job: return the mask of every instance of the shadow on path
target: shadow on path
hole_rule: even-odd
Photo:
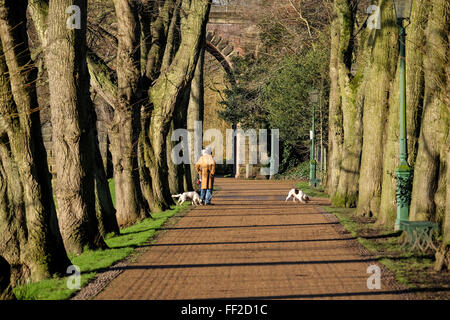
[[[446,292],[450,291],[450,288],[441,288],[432,287],[428,288],[415,288],[396,290],[391,290],[385,291],[375,290],[364,292],[336,293],[314,294],[285,295],[271,296],[260,296],[238,297],[233,297],[232,300],[251,300],[274,299],[303,299],[326,298],[330,298],[345,297],[349,298],[359,296],[364,296],[393,295],[391,294],[398,295],[417,293],[424,292]],[[214,300],[228,300],[231,298],[214,298]],[[210,299],[204,299],[207,300],[212,300]]]
[[[333,225],[340,224],[337,222],[329,222],[325,223],[321,223],[299,224],[284,224],[262,225],[245,225],[223,226],[212,226],[190,227],[168,227],[154,228],[150,228],[143,230],[132,232],[128,232],[123,235],[126,235],[135,233],[139,233],[144,231],[155,230],[159,231],[162,230],[166,231],[169,230],[192,230],[215,229],[223,229],[246,228],[260,228],[281,227],[285,227],[308,226],[316,226],[329,225]]]

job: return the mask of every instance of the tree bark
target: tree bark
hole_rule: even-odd
[[[163,5],[159,9],[159,14],[155,21],[150,27],[152,43],[150,47],[146,61],[145,74],[150,84],[157,79],[159,75],[167,41],[167,37],[175,5],[177,0],[166,0]]]
[[[89,76],[86,63],[86,16],[87,4],[86,0],[50,1],[48,19],[49,24],[46,53],[46,64],[48,66],[51,115],[53,131],[53,145],[55,157],[55,165],[57,177],[55,194],[58,207],[58,215],[60,228],[67,251],[77,254],[81,253],[85,246],[94,249],[107,247],[99,232],[96,214],[92,140],[90,129],[93,120],[91,110],[92,106],[89,95]],[[67,18],[66,9],[72,5],[76,5],[80,8],[81,20],[81,29],[68,29],[66,24]]]
[[[339,182],[339,169],[341,165],[341,157],[342,153],[343,137],[341,100],[339,92],[338,62],[339,48],[339,21],[336,16],[332,21],[331,30],[330,68],[330,83],[329,106],[329,153],[328,162],[329,160],[327,175],[327,191],[330,196],[334,196]]]
[[[450,188],[447,182],[446,195],[445,216],[443,224],[443,243],[450,245]],[[449,171],[450,165],[450,143],[447,143],[447,167],[446,182],[450,181],[450,169]],[[449,137],[447,137],[447,141],[450,141]],[[450,110],[448,110],[449,115],[450,114]],[[450,109],[450,105],[446,105],[449,107]]]
[[[339,50],[338,60],[337,64],[338,68],[339,88],[342,101],[343,129],[344,133],[342,158],[339,175],[339,182],[335,193],[332,198],[333,204],[337,206],[356,207],[358,192],[358,184],[362,143],[362,104],[358,92],[359,87],[361,82],[359,78],[350,78],[351,61],[354,44],[354,38],[353,33],[354,25],[355,9],[349,1],[345,0],[339,0],[335,2],[336,11],[339,21],[340,27]]]
[[[147,150],[150,143],[149,140],[149,130],[151,110],[148,104],[144,104],[141,108],[141,132],[138,141],[138,163],[140,180],[140,184],[142,193],[148,204],[151,211],[154,212],[159,212],[163,210],[163,207],[155,198],[153,191],[152,177],[150,173],[150,168],[147,166],[150,162],[148,158],[148,152]]]
[[[397,26],[391,22],[395,19],[394,14],[393,2],[385,0],[380,3],[381,13],[381,23],[383,27],[379,30],[366,31],[368,44],[364,49],[372,48],[370,58],[363,64],[358,65],[365,65],[366,74],[364,98],[363,129],[363,145],[362,149],[357,214],[370,217],[378,215],[380,209],[383,159],[383,149],[389,101],[389,92],[395,73],[398,54],[397,46],[398,38]]]
[[[101,156],[99,149],[96,127],[96,116],[94,108],[92,106],[92,101],[88,99],[91,123],[90,127],[90,137],[94,154],[95,189],[96,209],[99,231],[102,236],[111,233],[117,234],[120,232],[118,227],[109,187],[106,176],[105,167],[100,166]],[[28,8],[38,34],[39,39],[41,43],[41,50],[47,47],[47,27],[48,3],[42,0],[30,0]],[[106,66],[101,64],[100,59],[91,53],[91,57],[87,60],[90,62],[89,72],[94,78],[92,82],[93,86],[107,102],[111,86],[104,89],[108,83],[102,82],[105,74],[109,75]],[[100,83],[103,90],[99,90]],[[93,68],[96,72],[92,72]]]
[[[115,108],[117,101],[117,83],[115,78],[114,71],[109,68],[104,61],[103,61],[96,55],[92,51],[88,51],[87,56],[87,62],[89,71],[91,86],[111,108]]]
[[[203,44],[200,54],[190,88],[190,95],[187,113],[187,127],[190,137],[189,145],[190,161],[190,179],[193,185],[197,180],[197,172],[195,169],[195,164],[201,155],[199,149],[197,152],[195,145],[195,121],[203,121],[204,109],[204,78],[203,74],[204,70],[205,49]],[[201,141],[199,143],[200,149],[202,145]],[[203,43],[207,42],[205,38],[202,42]],[[202,133],[200,132],[201,136],[199,138],[201,139]],[[192,184],[191,188],[195,188]]]
[[[118,82],[117,99],[113,122],[110,130],[111,152],[113,160],[116,200],[117,220],[121,227],[132,225],[147,215],[145,202],[141,191],[138,166],[138,153],[137,146],[140,129],[140,108],[141,104],[139,100],[140,86],[140,50],[135,49],[140,45],[140,27],[137,9],[135,2],[126,0],[115,0],[114,4],[118,22],[118,41],[117,64],[116,70]]]
[[[448,43],[448,21],[446,21],[446,11],[447,1],[443,0],[433,1],[429,14],[428,25],[426,31],[426,52],[433,52],[433,54],[427,54],[424,58],[424,71],[425,83],[424,106],[417,158],[415,164],[410,216],[410,220],[425,220],[436,219],[436,211],[442,211],[442,205],[436,204],[436,195],[443,199],[445,180],[441,181],[440,177],[445,178],[444,150],[442,147],[445,143],[448,126],[448,118],[443,114],[447,112],[444,104],[445,86],[446,78],[445,69],[447,65]],[[441,184],[440,192],[436,192]]]
[[[442,224],[443,236],[441,247],[439,249],[436,253],[436,260],[434,270],[439,271],[445,269],[450,271],[450,188],[449,184],[450,180],[450,135],[449,131],[450,121],[450,65],[447,58],[445,68],[445,86],[442,82],[442,86],[446,88],[443,91],[443,106],[442,111],[443,119],[446,119],[447,127],[447,139],[445,145],[444,143],[442,153],[446,153],[446,183],[445,206],[445,211]],[[446,37],[447,46],[450,42],[450,34],[447,28]],[[448,20],[450,8],[447,3],[446,14]]]
[[[396,182],[395,171],[399,161],[399,134],[400,130],[399,121],[399,94],[400,90],[399,79],[399,68],[397,68],[396,75],[390,91],[391,92],[389,104],[389,110],[384,150],[382,185],[380,211],[378,216],[377,223],[383,225],[391,225],[393,226],[396,219]]]
[[[407,100],[407,126],[409,163],[414,167],[417,162],[417,153],[420,145],[419,134],[423,121],[422,117],[424,100],[424,63],[426,36],[424,30],[426,29],[430,7],[428,3],[420,2],[414,2],[411,18],[413,22],[408,28],[406,48]],[[399,154],[399,73],[398,67],[395,80],[390,91],[389,112],[388,122],[384,150],[383,173],[382,189],[380,209],[380,215],[377,223],[387,225],[393,225],[396,218],[396,187],[395,170],[398,164]]]
[[[148,45],[144,44],[146,56],[141,58],[141,61],[145,61],[145,66],[140,66],[144,75],[143,80],[143,90],[146,90],[154,84],[159,75],[167,41],[168,34],[173,12],[175,5],[175,0],[168,0],[158,4],[158,8],[153,9],[157,12],[155,20],[150,23],[150,19],[141,19],[142,31],[141,42],[150,37],[152,42]],[[159,212],[167,208],[167,205],[159,201],[155,195],[153,189],[153,179],[151,173],[151,162],[149,156],[152,154],[149,151],[151,145],[150,138],[150,121],[153,107],[148,100],[148,91],[143,98],[145,100],[141,107],[141,131],[138,140],[138,162],[141,188],[143,196],[146,200],[149,207],[152,212]]]
[[[169,186],[171,194],[178,194],[184,192],[184,165],[175,163],[172,158],[172,151],[175,146],[182,141],[173,141],[171,140],[173,132],[177,129],[185,128],[184,122],[184,112],[187,108],[189,94],[188,90],[183,96],[182,100],[179,105],[176,109],[174,113],[173,118],[169,132],[167,136],[167,162],[169,177]]]
[[[56,274],[62,274],[70,263],[64,248],[58,228],[45,150],[41,134],[39,112],[35,88],[36,72],[31,60],[26,31],[26,1],[0,1],[0,173],[0,255],[4,257],[11,266],[12,271],[12,283],[23,282],[27,279],[38,281]]]
[[[443,230],[444,237],[443,242],[450,245],[450,189],[449,185],[450,179],[450,133],[448,133],[447,136],[446,150],[447,158],[446,157],[447,165],[447,177],[446,200],[446,211]],[[444,98],[444,103],[447,107],[447,123],[450,123],[450,65],[448,62],[446,65],[446,88]],[[450,43],[450,33],[447,33],[447,43]]]
[[[93,140],[94,162],[95,160],[94,169],[95,184],[96,206],[96,210],[99,227],[99,231],[102,237],[105,237],[107,234],[112,233],[116,235],[121,234],[116,216],[116,209],[114,208],[106,172],[106,167],[104,164],[99,147],[97,130],[95,124],[91,128],[92,132],[91,136],[95,138]],[[97,117],[92,107],[93,119]]]

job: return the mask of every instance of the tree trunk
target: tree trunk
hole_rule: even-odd
[[[339,21],[336,17],[332,22],[331,29],[330,69],[330,83],[329,106],[329,144],[329,150],[327,178],[327,191],[330,196],[334,196],[339,182],[339,169],[341,165],[341,161],[343,138],[341,100],[339,90],[338,64],[339,46],[339,40],[340,36],[339,27]]]
[[[152,179],[148,165],[150,162],[148,158],[148,153],[147,149],[149,145],[149,124],[151,111],[149,111],[149,106],[145,104],[141,107],[141,131],[138,142],[138,163],[140,180],[140,184],[143,196],[146,200],[152,212],[161,212],[164,208],[155,198],[153,191]]]
[[[370,58],[364,63],[358,65],[365,65],[366,82],[364,96],[363,133],[363,142],[359,186],[359,192],[357,213],[363,216],[367,216],[371,217],[378,214],[380,208],[383,160],[383,151],[385,127],[388,111],[389,97],[389,93],[395,72],[398,53],[397,47],[398,37],[398,27],[389,22],[395,19],[394,14],[393,2],[385,0],[380,3],[381,11],[381,24],[383,27],[379,30],[367,31],[368,45],[364,49],[372,48]]]
[[[450,65],[447,59],[445,66],[445,90],[443,90],[443,107],[442,109],[443,119],[446,119],[447,125],[447,138],[446,142],[443,146],[443,153],[446,152],[446,181],[445,208],[445,213],[443,221],[443,237],[441,246],[436,253],[436,260],[434,270],[439,271],[445,269],[450,271],[450,185],[450,136],[449,132],[450,118]],[[450,42],[450,33],[446,32],[446,38],[447,46]],[[449,15],[449,8],[447,4],[447,18]]]
[[[443,114],[447,112],[444,104],[445,86],[446,78],[445,69],[447,65],[448,43],[448,24],[446,20],[446,13],[447,0],[438,0],[433,2],[429,14],[428,26],[425,33],[427,41],[426,52],[433,52],[433,54],[427,54],[424,58],[424,67],[425,87],[423,116],[417,156],[415,165],[410,216],[410,220],[425,220],[436,219],[435,215],[437,207],[435,196],[446,192],[441,188],[440,193],[435,193],[438,189],[438,181],[442,185],[439,177],[445,178],[445,165],[443,161],[444,152],[442,147],[445,142],[448,125],[448,118]]]
[[[184,93],[181,104],[174,113],[173,119],[172,121],[170,130],[167,136],[167,160],[170,194],[178,194],[184,192],[184,165],[175,163],[172,158],[172,151],[175,146],[182,141],[171,141],[172,134],[176,129],[183,128],[183,110],[187,108],[182,105],[187,105],[188,101],[188,95]]]
[[[443,269],[450,270],[450,188],[447,182],[445,198],[445,210],[442,225],[443,225],[442,230],[443,236],[442,243],[440,247],[435,254],[436,258],[434,269],[437,271],[442,271]],[[444,100],[447,106],[447,119],[450,119],[450,101],[449,97],[450,93],[449,89],[450,79],[450,68],[448,63],[446,67],[447,88],[446,93],[446,97]],[[450,135],[447,135],[446,152],[446,166],[447,170],[446,175],[446,182],[450,181]]]
[[[443,243],[450,245],[450,188],[447,182],[446,194],[445,215],[444,221],[443,224]],[[446,181],[449,182],[450,180],[450,169],[449,171],[450,165],[450,139],[448,136],[447,149],[447,168]],[[449,109],[450,109],[450,105],[447,105]],[[449,115],[450,114],[450,110],[448,110]]]
[[[99,233],[96,215],[92,139],[90,128],[92,121],[90,109],[92,105],[89,95],[89,77],[86,62],[86,13],[87,5],[86,0],[63,0],[50,2],[48,18],[48,34],[46,56],[46,65],[48,66],[51,115],[53,131],[53,146],[55,157],[55,165],[57,177],[55,194],[58,207],[58,215],[60,228],[64,243],[67,251],[77,254],[81,253],[85,246],[94,249],[107,247]],[[69,29],[66,24],[67,18],[66,9],[72,5],[76,5],[80,8],[81,20],[81,29]]]
[[[43,143],[35,88],[36,70],[32,66],[26,31],[26,15],[27,1],[10,2],[0,1],[0,173],[0,255],[4,257],[11,266],[13,284],[29,279],[33,281],[38,281],[56,274],[63,274],[70,263],[64,248],[56,222],[56,214],[54,205],[45,149]]]
[[[117,65],[116,69],[118,81],[117,102],[114,112],[114,117],[110,132],[111,152],[113,160],[117,218],[119,225],[123,227],[131,225],[146,216],[146,207],[140,186],[137,154],[137,145],[140,129],[140,105],[139,101],[140,81],[140,51],[135,49],[139,47],[140,39],[140,27],[137,10],[133,2],[126,0],[115,0],[114,4],[118,22],[118,42]]]
[[[151,24],[150,29],[151,34],[152,44],[149,50],[145,69],[145,73],[146,77],[150,83],[157,79],[160,73],[162,61],[167,41],[167,37],[172,17],[173,11],[175,7],[176,0],[164,0],[164,5],[159,8],[159,13],[154,23]]]
[[[171,141],[174,130],[179,129],[185,129],[187,126],[187,116],[190,94],[189,85],[180,97],[180,101],[177,105],[174,113],[170,131],[167,137],[167,154],[169,174],[169,185],[171,194],[178,194],[187,191],[192,191],[192,183],[189,163],[175,163],[172,154],[173,148],[179,144],[183,144],[182,154],[176,155],[185,157],[186,153],[189,154],[189,149],[184,147],[186,143],[189,144],[188,137],[184,137],[178,141]]]
[[[450,179],[450,135],[448,132],[447,138],[446,149],[447,159],[446,157],[447,165],[447,174],[446,203],[446,207],[444,224],[443,231],[443,243],[450,245],[450,185],[449,187]],[[447,125],[450,121],[450,65],[447,61],[446,68],[446,88],[444,98],[444,103],[447,107]],[[450,43],[450,33],[447,33],[447,43]]]
[[[397,72],[391,90],[392,94],[390,96],[387,126],[384,150],[382,185],[380,211],[378,216],[377,223],[383,225],[392,225],[393,227],[396,217],[396,184],[395,171],[399,161],[399,95],[400,90],[399,79],[399,68],[397,68]]]
[[[179,101],[175,107],[172,122],[171,120],[170,129],[166,139],[166,153],[168,173],[169,188],[171,194],[178,194],[183,192],[183,188],[184,168],[182,164],[177,165],[172,158],[172,151],[177,143],[171,140],[172,135],[175,130],[183,127],[183,110],[187,110],[189,95],[189,91],[185,90],[183,94],[180,94]],[[167,36],[167,43],[161,65],[161,72],[165,72],[172,62],[175,54],[176,48],[179,43],[179,41],[174,40],[180,36],[177,32],[178,21],[180,16],[179,13],[181,2],[181,0],[176,0],[176,2]]]
[[[11,269],[9,264],[1,255],[0,257],[0,300],[13,300],[15,299],[14,295],[12,291],[11,278]]]
[[[337,0],[335,4],[340,26],[339,53],[337,62],[340,94],[342,99],[343,129],[344,133],[342,158],[339,175],[339,181],[336,192],[332,198],[333,204],[337,206],[356,207],[358,192],[358,185],[362,139],[362,104],[358,95],[359,86],[361,82],[359,78],[350,78],[351,61],[354,44],[353,34],[355,9],[347,0]]]
[[[101,155],[99,151],[96,127],[96,115],[90,99],[87,100],[91,123],[88,127],[90,128],[89,135],[91,141],[93,153],[95,178],[95,191],[96,209],[99,231],[102,236],[111,232],[117,234],[119,231],[115,215],[115,211],[110,194],[106,176],[105,168],[99,165],[99,160],[101,159]],[[42,0],[29,0],[29,11],[33,20],[35,28],[37,31],[39,39],[41,43],[41,50],[47,47],[47,29],[48,3]],[[91,66],[89,72],[95,76],[92,82],[94,88],[98,89],[98,75],[105,72],[91,73]],[[107,90],[97,90],[106,101],[109,101],[104,93]]]
[[[90,50],[87,54],[87,62],[89,71],[91,86],[100,97],[113,109],[115,108],[117,101],[117,84],[114,79],[114,71],[109,68],[105,62],[92,52]]]
[[[113,203],[106,173],[106,166],[103,162],[99,147],[97,130],[95,124],[91,128],[92,131],[94,156],[95,164],[94,163],[95,178],[96,210],[100,233],[103,237],[107,235],[105,234],[112,233],[119,236],[120,231],[116,216],[116,212]],[[97,118],[94,111],[92,108],[93,118]]]
[[[203,45],[200,54],[190,88],[190,95],[187,113],[187,127],[190,137],[189,135],[190,171],[190,176],[193,184],[197,181],[197,172],[195,169],[195,164],[201,155],[200,153],[202,145],[201,139],[202,135],[200,131],[200,141],[198,141],[198,148],[195,144],[195,125],[196,121],[203,121],[204,109],[204,78],[203,74],[204,70],[205,49]],[[201,42],[205,43],[206,39]],[[194,185],[190,186],[194,189]]]

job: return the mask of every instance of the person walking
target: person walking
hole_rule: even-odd
[[[208,205],[212,205],[211,201],[214,181],[215,168],[216,164],[212,156],[212,152],[210,148],[205,148],[207,149],[202,150],[202,155],[199,159],[195,165],[195,168],[201,180],[201,187],[200,196],[204,204]]]

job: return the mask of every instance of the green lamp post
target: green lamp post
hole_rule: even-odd
[[[396,170],[397,184],[396,196],[397,204],[397,216],[395,224],[395,230],[400,230],[400,222],[404,221],[408,221],[411,197],[413,169],[408,165],[407,135],[406,130],[406,57],[405,53],[406,27],[409,23],[410,19],[413,0],[394,0],[394,5],[397,23],[400,28],[399,38],[400,56],[400,140],[399,165]]]
[[[310,132],[311,145],[310,158],[310,185],[315,187],[318,181],[317,182],[316,175],[316,170],[315,149],[315,144],[314,146],[315,140],[315,104],[318,103],[318,99],[319,95],[317,90],[313,89],[309,94],[310,102],[312,106],[312,129]]]

